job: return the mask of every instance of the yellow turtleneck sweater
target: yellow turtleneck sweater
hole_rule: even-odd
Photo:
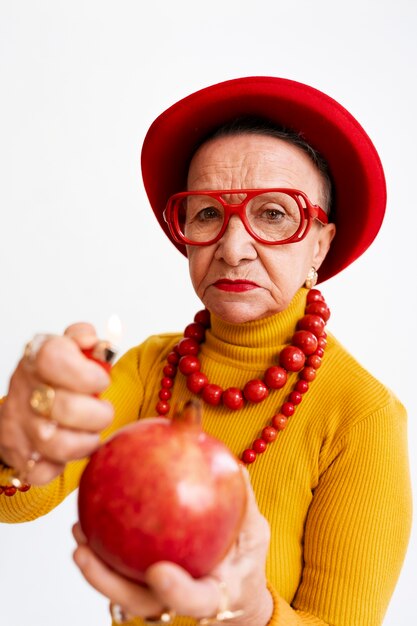
[[[287,427],[249,469],[259,508],[271,525],[271,541],[267,565],[267,576],[274,599],[274,611],[269,626],[377,626],[381,623],[400,571],[409,537],[411,512],[406,433],[406,413],[398,400],[355,361],[330,334],[322,365]],[[305,307],[306,290],[301,288],[287,310],[269,318],[241,325],[228,324],[214,316],[200,355],[203,370],[212,383],[242,388],[249,379],[262,377],[266,368],[276,361],[277,354],[289,342]],[[129,351],[113,368],[111,385],[105,395],[115,406],[115,420],[103,437],[137,419],[154,415],[166,356],[180,337],[177,333],[152,336],[141,345]],[[253,441],[277,411],[296,381],[297,375],[293,373],[284,389],[272,392],[262,404],[248,404],[240,411],[204,405],[203,425],[206,431],[221,439],[239,456]],[[28,521],[47,513],[77,486],[85,461],[69,463],[64,474],[50,484],[8,497],[0,496],[0,521],[12,522]],[[191,397],[182,374],[176,376],[171,405]],[[187,626],[195,622],[187,618],[177,618],[174,626]],[[138,619],[131,623],[137,625],[144,623]]]

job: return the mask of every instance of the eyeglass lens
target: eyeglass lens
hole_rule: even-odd
[[[272,242],[283,241],[296,233],[300,225],[301,219],[301,212],[296,200],[290,195],[284,192],[266,192],[255,196],[246,202],[245,213],[247,225],[254,234],[265,241]],[[215,198],[201,194],[194,194],[184,198],[178,208],[178,222],[183,235],[191,242],[202,243],[214,239],[219,233],[222,228],[225,218],[225,209],[220,201]],[[222,196],[227,203],[242,204],[242,197],[235,196]]]

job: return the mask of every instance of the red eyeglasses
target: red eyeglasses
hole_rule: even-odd
[[[211,191],[188,191],[175,194],[170,197],[163,215],[173,238],[178,243],[200,246],[210,245],[219,241],[225,232],[231,216],[238,215],[248,233],[258,242],[269,245],[279,245],[300,241],[307,235],[314,219],[324,225],[328,223],[328,217],[320,206],[312,204],[304,192],[287,188],[270,188],[266,189],[238,189]]]

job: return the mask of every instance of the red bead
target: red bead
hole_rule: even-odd
[[[168,363],[173,365],[177,365],[179,361],[179,357],[180,358],[177,352],[173,351],[168,354],[167,359]]]
[[[163,372],[165,376],[173,378],[175,377],[177,371],[177,367],[175,365],[169,364],[163,368]]]
[[[262,453],[266,450],[267,446],[267,442],[264,440],[260,438],[253,442],[253,449],[257,454]]]
[[[205,337],[205,328],[202,324],[194,322],[188,325],[185,329],[184,333],[184,337],[188,337],[194,339],[199,343],[203,342]]]
[[[204,387],[208,384],[208,379],[206,375],[201,372],[197,371],[187,376],[187,380],[186,384],[188,389],[193,393],[197,394],[201,392]]]
[[[307,381],[303,380],[298,380],[295,386],[295,390],[303,394],[307,392],[309,388]]]
[[[3,494],[10,497],[15,495],[15,494],[17,490],[15,487],[11,486],[3,486]]]
[[[281,367],[277,366],[270,366],[266,371],[264,377],[264,381],[267,386],[271,389],[277,389],[282,388],[286,384],[287,378],[287,374],[286,370]]]
[[[245,399],[251,402],[256,403],[263,401],[267,397],[269,392],[267,387],[262,380],[258,379],[254,379],[247,382],[243,390],[243,392]]]
[[[166,388],[162,388],[159,392],[158,397],[159,395],[160,400],[161,400],[165,401],[170,399],[172,395],[172,394],[170,390]]]
[[[217,405],[221,402],[223,390],[220,386],[213,384],[207,384],[203,389],[202,393],[202,397],[205,402],[213,406]]]
[[[319,315],[326,323],[330,317],[330,311],[325,302],[316,301],[309,304],[306,308],[306,314],[310,314]]]
[[[156,406],[156,410],[159,415],[166,415],[169,411],[169,403],[161,400],[161,401],[158,402]]]
[[[312,368],[317,369],[321,366],[322,360],[318,355],[312,355],[310,356],[309,356],[306,362],[306,365],[309,367],[314,367]]]
[[[253,442],[252,447],[245,450],[241,458],[247,464],[253,463],[258,455],[266,450],[268,443],[275,441],[280,431],[285,429],[289,419],[294,413],[309,388],[309,384],[316,376],[316,370],[320,367],[326,344],[325,322],[329,319],[330,312],[319,290],[311,289],[307,295],[306,313],[299,321],[290,346],[284,347],[277,359],[279,364],[270,367],[265,371],[264,380],[254,379],[248,381],[242,390],[236,387],[230,387],[224,390],[218,385],[210,384],[206,375],[200,371],[201,364],[198,358],[200,343],[204,342],[206,329],[210,327],[210,314],[205,308],[194,316],[194,322],[185,327],[184,336],[173,348],[167,357],[167,364],[163,369],[164,377],[161,381],[157,410],[160,415],[169,414],[171,394],[171,389],[178,368],[186,377],[186,386],[192,392],[200,395],[206,403],[215,406],[222,402],[224,406],[232,410],[237,410],[243,407],[246,401],[254,403],[260,402],[268,396],[270,389],[280,389],[286,384],[289,372],[299,372],[298,380],[282,405],[280,412],[273,416],[270,426],[263,428],[261,436]],[[0,493],[13,488],[0,487]],[[22,486],[22,491],[31,487]]]
[[[294,414],[295,408],[294,404],[291,402],[284,402],[281,408],[281,413],[288,417],[292,416]]]
[[[201,365],[199,359],[195,356],[191,355],[187,355],[180,358],[179,362],[178,367],[182,374],[188,375],[194,372],[200,371]]]
[[[277,429],[272,426],[266,426],[262,431],[262,438],[268,443],[273,442],[276,438],[278,434]]]
[[[0,485],[0,495],[2,495],[5,487],[4,487]]]
[[[314,380],[316,376],[316,371],[313,367],[309,366],[308,367],[304,367],[304,368],[300,373],[300,378],[305,381],[310,382]]]
[[[237,388],[230,387],[223,392],[222,397],[223,404],[230,409],[237,410],[241,408],[244,404],[244,402],[241,390]]]
[[[318,301],[324,301],[324,297],[318,289],[310,289],[310,291],[308,292],[306,300],[307,304]]]
[[[284,430],[287,425],[288,419],[288,417],[281,413],[277,413],[272,419],[272,424],[274,428],[278,431],[280,431]]]
[[[302,350],[305,355],[309,355],[313,354],[316,350],[318,345],[318,341],[315,335],[309,331],[303,330],[298,330],[293,334],[292,345],[296,346]]]
[[[242,457],[242,459],[244,463],[249,464],[253,463],[256,459],[256,452],[252,449],[247,449],[243,452]]]
[[[305,361],[305,356],[301,349],[295,346],[286,346],[281,352],[279,358],[280,365],[289,371],[298,371],[302,369],[304,365]]]
[[[188,355],[192,355],[196,356],[198,354],[200,347],[198,342],[194,339],[186,337],[180,340],[178,347],[179,354],[182,356]]]
[[[210,314],[208,310],[207,309],[203,309],[203,310],[198,311],[194,317],[194,321],[201,324],[206,328],[210,328]]]
[[[297,328],[301,330],[306,330],[311,332],[318,337],[322,334],[325,326],[324,320],[318,315],[306,314],[298,321]]]
[[[292,391],[290,394],[289,398],[290,402],[296,405],[300,404],[302,400],[302,394],[298,391]]]
[[[28,491],[31,487],[31,485],[27,483],[23,483],[18,489],[20,492],[24,492]]]

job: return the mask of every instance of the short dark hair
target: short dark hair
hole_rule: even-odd
[[[213,132],[204,138],[195,149],[194,153],[205,143],[210,140],[222,137],[244,134],[255,134],[269,136],[277,138],[296,146],[306,153],[321,175],[323,182],[323,210],[330,214],[332,202],[332,189],[333,187],[330,172],[327,163],[320,153],[316,150],[303,138],[302,134],[282,126],[280,126],[265,118],[254,116],[242,116],[225,123],[219,127]]]

